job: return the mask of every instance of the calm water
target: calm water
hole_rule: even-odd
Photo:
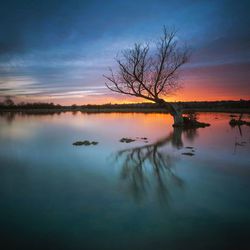
[[[173,130],[171,117],[163,114],[98,114],[66,113],[51,115],[5,115],[0,117],[0,232],[2,249],[152,249],[156,250],[167,249],[250,249],[250,127],[231,128],[228,123],[230,118],[229,114],[200,114],[200,120],[211,123],[211,127],[189,131]],[[95,146],[73,146],[72,143],[78,140],[88,140],[100,142]],[[124,137],[136,139],[133,143],[122,143],[118,141]],[[193,153],[193,157],[182,153]]]

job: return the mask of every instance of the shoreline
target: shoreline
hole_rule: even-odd
[[[71,112],[94,113],[134,113],[169,113],[169,110],[158,105],[154,103],[141,103],[119,104],[111,104],[111,103],[99,105],[97,104],[78,105],[64,106],[58,105],[51,103],[28,103],[21,105],[19,104],[15,105],[3,106],[5,105],[0,106],[0,112],[27,113],[52,113]],[[235,113],[250,113],[250,100],[231,101],[221,101],[183,102],[175,102],[183,107],[183,113],[194,112],[212,112]]]
[[[83,108],[81,107],[77,108],[73,108],[69,107],[67,108],[61,107],[63,108],[49,108],[51,109],[45,108],[12,108],[0,109],[0,113],[22,113],[31,114],[35,113],[39,114],[39,113],[43,114],[48,113],[48,114],[57,113],[74,112],[91,113],[165,113],[169,113],[168,110],[160,108]],[[241,113],[250,114],[250,108],[187,108],[185,109],[184,109],[183,113],[196,112],[209,112],[230,113]]]

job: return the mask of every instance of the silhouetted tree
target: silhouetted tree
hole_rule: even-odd
[[[6,97],[4,101],[4,105],[7,106],[14,106],[15,104],[13,100],[9,97]]]
[[[115,59],[118,65],[118,70],[115,74],[110,68],[110,75],[103,75],[110,82],[105,84],[110,90],[118,93],[143,98],[161,105],[169,109],[170,114],[174,117],[174,126],[183,126],[184,122],[182,115],[182,108],[180,104],[166,102],[163,98],[176,92],[180,87],[180,81],[177,80],[180,67],[187,62],[189,58],[189,50],[185,47],[181,48],[177,47],[176,30],[168,30],[164,25],[163,34],[156,43],[154,47],[150,50],[149,44],[135,44],[132,49],[124,50],[121,54],[120,58]]]

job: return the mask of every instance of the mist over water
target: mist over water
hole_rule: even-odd
[[[9,246],[1,249],[184,249],[188,245],[188,249],[249,249],[250,212],[250,127],[245,126],[233,128],[229,126],[230,114],[220,113],[199,113],[200,120],[211,123],[210,127],[193,130],[173,129],[171,116],[164,114],[113,113],[107,114],[87,114],[78,112],[72,113],[65,113],[42,115],[1,114],[0,119],[0,230],[2,237],[0,245]],[[98,141],[98,145],[80,146],[73,146],[72,142],[85,140]],[[123,137],[135,140],[130,143],[119,142]],[[245,114],[245,120],[250,120],[249,116]]]

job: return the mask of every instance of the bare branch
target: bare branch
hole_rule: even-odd
[[[122,51],[121,56],[116,59],[118,67],[116,74],[110,69],[110,75],[103,76],[109,81],[105,84],[111,91],[119,93],[143,98],[157,103],[162,102],[162,97],[172,94],[178,90],[180,86],[178,79],[179,68],[187,62],[189,57],[189,52],[187,48],[180,49],[177,45],[176,30],[169,30],[164,25],[163,34],[159,39],[154,46],[157,49],[151,50],[149,44],[135,44],[133,48]]]

